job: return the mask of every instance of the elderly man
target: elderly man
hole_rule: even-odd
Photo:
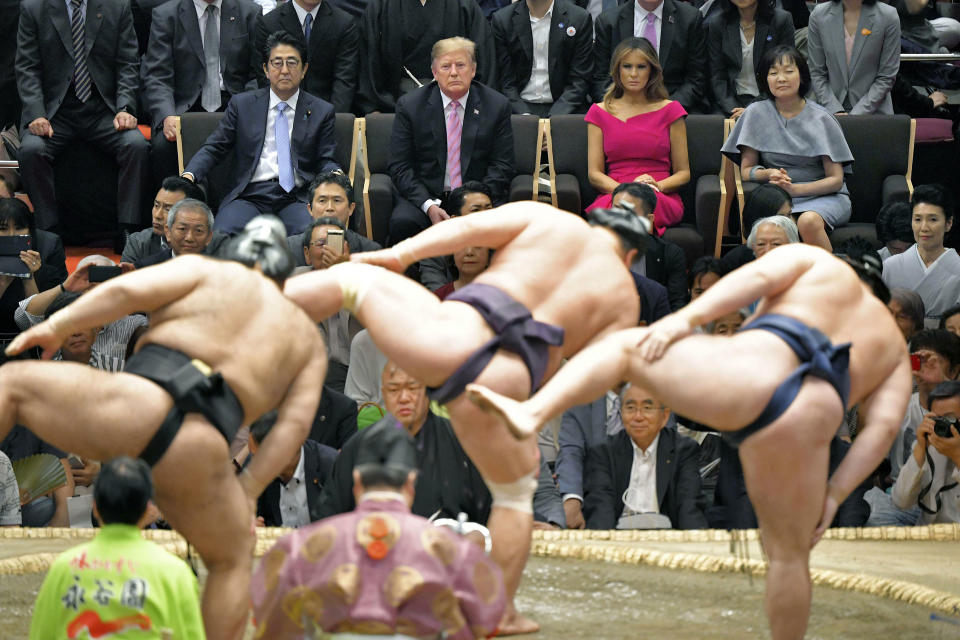
[[[310,186],[310,202],[307,207],[313,220],[324,217],[337,219],[344,230],[344,248],[342,252],[335,254],[328,249],[321,252],[324,256],[322,262],[324,267],[347,260],[352,252],[374,251],[382,248],[379,244],[348,228],[350,218],[355,209],[354,189],[348,177],[339,172],[325,172],[318,175]],[[309,265],[302,250],[305,233],[292,235],[288,239],[288,245],[295,258],[298,267]]]
[[[701,501],[701,484],[698,467],[699,447],[695,441],[679,434],[675,425],[667,426],[672,412],[656,400],[648,390],[628,383],[620,392],[621,417],[624,429],[596,447],[588,449],[585,472],[583,509],[587,527],[593,529],[673,528],[678,529],[700,529],[708,527]]]
[[[419,471],[416,481],[416,496],[412,505],[412,513],[425,517],[438,513],[443,517],[456,519],[460,512],[465,512],[471,521],[486,523],[489,517],[491,498],[481,476],[460,445],[449,421],[430,412],[426,387],[393,362],[388,362],[381,373],[381,389],[384,409],[413,437],[416,446],[416,461]],[[321,495],[320,518],[350,511],[355,508],[352,472],[364,439],[355,436],[345,444],[334,466],[332,474]]]
[[[132,233],[128,237],[121,258],[122,262],[133,264],[138,260],[157,253],[168,247],[165,235],[165,230],[168,214],[173,205],[186,198],[190,198],[201,201],[205,199],[203,192],[196,184],[178,176],[168,176],[163,181],[155,197],[151,211],[152,227]]]
[[[667,406],[682,407],[686,418],[720,429],[731,442],[738,445],[748,491],[758,516],[764,548],[770,561],[766,605],[774,639],[803,637],[810,608],[809,550],[833,519],[839,505],[887,454],[910,395],[910,367],[901,333],[884,305],[889,296],[880,278],[879,261],[864,264],[840,260],[815,247],[793,243],[779,248],[721,279],[694,302],[648,328],[618,332],[577,355],[535,396],[523,405],[477,386],[470,387],[471,398],[505,418],[516,435],[527,435],[568,406],[590,401],[623,379],[642,385]],[[845,458],[827,483],[829,444],[848,407],[858,403],[865,425]],[[761,298],[755,319],[734,336],[692,335],[694,328]]]
[[[489,522],[495,542],[493,556],[505,571],[508,594],[514,596],[527,558],[539,453],[535,442],[515,442],[501,425],[463,398],[464,385],[476,379],[523,398],[555,372],[563,357],[569,357],[598,336],[636,324],[639,313],[636,290],[626,265],[632,263],[648,232],[645,220],[623,210],[593,212],[592,227],[581,218],[539,203],[515,203],[487,212],[451,219],[385,251],[353,255],[353,260],[370,264],[343,264],[292,279],[285,292],[315,318],[326,318],[344,306],[358,317],[383,352],[416,379],[428,384],[432,398],[447,405],[459,440],[483,476],[495,501]],[[442,302],[421,285],[369,265],[380,264],[400,272],[423,258],[449,254],[468,246],[484,246],[496,251],[488,269]],[[500,629],[502,634],[537,630],[537,625],[516,613],[511,603]]]
[[[414,91],[399,100],[390,141],[390,175],[399,195],[390,219],[390,241],[395,243],[449,217],[450,213],[441,207],[444,195],[470,180],[477,180],[487,185],[496,204],[503,204],[515,172],[510,103],[503,95],[474,80],[477,68],[475,43],[460,36],[437,41],[431,52],[433,78],[437,81]]]
[[[136,269],[156,265],[182,255],[199,254],[205,251],[213,236],[214,216],[209,207],[201,201],[188,198],[175,203],[168,212],[164,228],[164,233],[167,243],[167,247],[134,263]]]
[[[149,501],[154,492],[149,468],[145,463],[122,456],[105,463],[94,488],[94,512],[103,524],[94,539],[65,552],[54,561],[38,594],[29,636],[33,640],[82,636],[97,638],[125,632],[164,635],[168,633],[177,638],[202,638],[203,634],[196,577],[185,562],[152,542],[142,539],[138,527],[147,521]]]
[[[230,255],[242,265],[198,256],[183,256],[153,268],[135,271],[102,284],[47,321],[20,335],[7,349],[8,356],[39,345],[47,358],[77,329],[102,325],[139,309],[151,313],[152,323],[123,373],[108,374],[75,363],[9,362],[0,368],[0,436],[18,421],[55,445],[87,458],[108,460],[120,455],[139,456],[151,465],[157,489],[156,502],[170,524],[195,546],[209,571],[204,597],[205,627],[208,638],[240,638],[245,627],[253,538],[251,527],[254,502],[301,446],[316,412],[325,368],[324,347],[314,324],[282,295],[278,287],[293,267],[280,220],[260,218],[233,242]],[[235,475],[227,446],[241,426],[277,407],[279,420],[244,473]]]
[[[446,638],[462,640],[486,637],[494,633],[504,608],[505,596],[501,573],[477,544],[448,530],[440,529],[409,510],[416,499],[417,453],[412,437],[389,415],[356,438],[360,445],[350,470],[357,509],[311,525],[283,538],[264,556],[253,579],[253,603],[255,619],[261,638],[313,637],[318,630],[359,639],[371,633],[380,638]]]

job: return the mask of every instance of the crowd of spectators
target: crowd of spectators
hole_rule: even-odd
[[[391,139],[368,142],[389,147],[393,202],[387,244],[393,244],[452,216],[477,215],[506,201],[516,172],[510,115],[584,114],[589,182],[599,196],[584,209],[624,207],[649,220],[654,230],[644,256],[631,269],[641,302],[639,322],[649,324],[696,298],[728,272],[785,244],[804,241],[832,250],[828,233],[851,218],[851,200],[845,183],[854,159],[836,119],[847,114],[894,114],[914,87],[960,88],[958,73],[899,65],[901,47],[931,52],[960,45],[960,23],[928,14],[924,0],[829,0],[809,11],[805,3],[767,0],[634,0],[619,3],[596,0],[172,0],[151,6],[144,0],[102,0],[93,14],[86,0],[25,0],[0,14],[0,124],[17,122],[21,127],[20,168],[26,199],[14,198],[14,181],[0,179],[0,236],[28,237],[20,274],[0,274],[0,333],[6,338],[49,317],[107,278],[189,254],[219,256],[228,237],[261,212],[282,218],[299,272],[325,269],[382,246],[356,230],[357,192],[336,159],[335,113],[395,113]],[[754,524],[735,450],[683,417],[683,407],[664,407],[642,388],[626,385],[563,415],[550,464],[543,465],[534,511],[543,527],[733,527]],[[893,313],[913,354],[917,389],[885,469],[878,470],[875,489],[854,494],[837,523],[958,521],[953,486],[960,433],[934,428],[960,413],[954,381],[960,373],[960,257],[946,245],[955,209],[947,188],[920,184],[909,203],[890,203],[877,213],[876,231]],[[487,520],[490,495],[439,407],[430,407],[422,384],[385,358],[350,312],[342,311],[319,324],[328,349],[329,373],[309,439],[259,501],[260,524],[298,526],[353,509],[354,435],[368,414],[392,413],[416,442],[419,468],[413,513]],[[684,250],[660,236],[684,217],[680,190],[691,181],[685,115],[717,112],[737,121],[722,150],[737,165],[747,193],[741,218],[747,242],[718,258],[702,257],[688,266]],[[123,243],[121,262],[91,255],[67,273],[54,180],[55,157],[77,140],[112,152],[119,166],[118,221]],[[0,524],[66,524],[68,494],[95,481],[100,465],[50,448],[18,427],[0,446],[12,460],[43,451],[62,459],[70,482],[44,503],[0,510]],[[149,319],[138,313],[69,340],[54,358],[119,372]],[[496,257],[486,247],[468,247],[451,256],[426,259],[407,272],[442,299],[471,281]],[[215,131],[178,173],[175,117],[188,112],[224,112]],[[275,418],[267,415],[245,430],[230,447],[239,468],[254,454]],[[753,313],[751,307],[729,313],[701,331],[729,336]],[[952,117],[940,90],[919,96],[938,114]],[[211,198],[210,175],[228,166],[229,188]],[[856,436],[856,411],[844,431],[846,439]],[[0,488],[9,494],[5,457]],[[142,200],[155,192],[149,218]],[[836,444],[831,457],[842,457],[846,445]]]

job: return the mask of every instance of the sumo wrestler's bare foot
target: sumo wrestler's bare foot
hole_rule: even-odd
[[[535,434],[539,429],[541,425],[533,415],[524,407],[522,403],[495,392],[484,386],[476,384],[467,384],[466,391],[468,399],[485,412],[493,415],[503,422],[512,435],[519,440],[525,439]]]
[[[519,613],[511,602],[507,607],[501,620],[497,630],[497,637],[535,633],[540,630],[540,625],[536,622]]]

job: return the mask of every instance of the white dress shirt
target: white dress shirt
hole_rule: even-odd
[[[646,26],[646,18],[649,13],[653,13],[657,18],[655,26],[657,40],[654,44],[659,54],[663,19],[662,20],[663,6],[662,1],[653,12],[649,12],[640,5],[639,2],[635,2],[634,13],[634,37],[642,37]]]
[[[465,110],[469,95],[469,89],[462,97],[458,99],[459,105],[457,109],[461,124],[461,146],[462,144],[462,128],[464,120]],[[449,104],[454,100],[440,91],[442,101],[444,124],[444,130],[446,132],[447,120],[450,116]],[[440,205],[441,199],[429,199],[422,203],[421,208],[425,214],[432,205]],[[450,190],[450,182],[449,167],[445,167],[444,182],[444,190]],[[462,171],[462,163],[461,166],[461,177],[463,180]],[[444,156],[446,158],[446,151]]]
[[[520,94],[521,99],[533,103],[551,104],[553,100],[549,82],[548,63],[549,34],[554,5],[552,1],[550,6],[543,18],[536,18],[530,15],[533,49],[533,62],[529,81]]]
[[[308,525],[310,521],[306,490],[304,463],[304,451],[301,445],[299,462],[290,481],[285,484],[281,482],[279,504],[283,526],[296,528]]]
[[[271,88],[267,117],[265,136],[258,164],[250,181],[257,182],[279,178],[279,170],[276,144],[275,125],[278,112],[276,107],[281,101]],[[293,150],[293,138],[292,134],[295,114],[299,92],[299,90],[285,101],[289,107],[283,111],[288,127],[288,138],[291,144],[291,154]],[[301,185],[303,180],[299,178],[294,166],[294,176],[297,186]]]
[[[216,7],[218,16],[220,16],[222,11],[222,0],[215,0],[209,3],[202,0],[194,0],[194,5],[196,10],[199,23],[201,42],[204,43],[206,23],[208,14],[206,12],[207,7],[211,5]],[[220,91],[226,90],[225,89],[222,73],[222,63],[221,65],[219,77]],[[220,23],[218,20],[215,26],[219,36],[220,30]]]
[[[659,433],[645,451],[640,449],[631,439],[634,453],[629,485],[624,495],[625,508],[622,515],[629,515],[635,513],[659,513],[656,482],[656,455],[659,438]]]
[[[294,1],[292,3],[296,12],[302,30],[307,15],[309,14],[313,16],[313,25],[316,25],[316,20],[321,3],[318,3],[311,11],[307,11],[298,3]],[[305,33],[303,33],[304,37]]]

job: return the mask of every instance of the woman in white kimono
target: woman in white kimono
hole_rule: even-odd
[[[883,281],[889,288],[900,287],[911,289],[920,295],[924,302],[926,313],[925,324],[926,328],[936,328],[943,313],[960,302],[960,257],[954,249],[944,247],[944,237],[953,224],[953,200],[950,191],[939,185],[932,184],[918,186],[913,193],[911,223],[916,243],[903,253],[892,256],[883,262]]]

